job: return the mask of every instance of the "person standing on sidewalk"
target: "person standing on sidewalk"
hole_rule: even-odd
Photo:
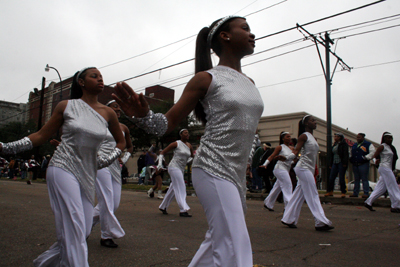
[[[286,205],[283,217],[281,222],[291,228],[297,228],[297,224],[300,214],[302,204],[306,201],[315,221],[315,229],[318,231],[328,231],[334,228],[331,221],[326,217],[320,201],[319,195],[316,187],[314,175],[317,157],[319,150],[319,146],[313,134],[313,130],[317,128],[316,120],[310,115],[306,115],[299,122],[299,136],[297,145],[293,152],[288,157],[278,156],[277,160],[292,160],[296,158],[299,153],[301,153],[300,159],[294,169],[298,179],[298,183],[288,204]]]
[[[375,211],[372,207],[373,202],[387,191],[388,191],[390,197],[391,203],[391,212],[400,213],[400,190],[397,184],[396,179],[394,175],[393,170],[395,170],[396,162],[398,158],[397,152],[395,148],[392,144],[393,140],[392,134],[388,132],[384,132],[382,137],[381,144],[382,144],[376,151],[373,156],[373,159],[377,159],[375,163],[380,165],[378,170],[380,177],[376,186],[375,189],[370,196],[365,202],[364,206],[371,211]]]
[[[339,174],[339,181],[341,193],[341,198],[346,198],[346,189],[345,176],[348,164],[349,156],[349,149],[347,144],[342,133],[334,133],[334,144],[332,148],[333,156],[331,160],[331,170],[329,179],[327,187],[327,192],[324,197],[333,196],[334,186],[337,175]]]
[[[163,214],[167,214],[167,209],[174,197],[174,195],[180,209],[180,217],[193,217],[187,212],[190,208],[186,201],[186,187],[184,179],[184,171],[190,157],[193,157],[193,149],[189,142],[189,133],[187,129],[182,129],[179,133],[181,139],[174,142],[169,145],[162,151],[158,157],[158,161],[157,170],[161,170],[163,168],[162,164],[165,154],[174,149],[174,155],[168,166],[168,172],[171,178],[171,183],[169,189],[166,194],[162,202],[159,207]]]
[[[357,142],[352,146],[351,151],[350,162],[352,163],[354,176],[354,185],[353,194],[349,197],[358,197],[360,189],[360,179],[363,184],[363,192],[362,198],[369,198],[369,171],[370,165],[369,163],[373,156],[376,150],[374,146],[369,142],[365,140],[365,134],[360,132],[357,136]]]

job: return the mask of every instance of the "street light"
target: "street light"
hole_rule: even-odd
[[[48,65],[49,64],[46,64],[45,71],[48,72],[49,72],[50,69],[54,69],[57,73],[59,77],[60,81],[60,102],[62,99],[62,80],[60,75],[57,69]]]

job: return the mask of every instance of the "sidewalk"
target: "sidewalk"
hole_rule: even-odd
[[[322,203],[327,204],[344,205],[348,205],[363,206],[366,199],[362,199],[361,195],[357,198],[351,198],[347,194],[345,199],[340,197],[340,193],[336,194],[335,193],[333,197],[325,197],[325,191],[323,192],[320,191],[319,194],[321,202]],[[378,199],[373,203],[374,208],[375,207],[389,207],[391,206],[391,202],[389,198],[384,198],[382,197]],[[246,195],[246,199],[259,200],[264,200],[268,195],[269,194],[255,193],[251,193],[249,191]]]

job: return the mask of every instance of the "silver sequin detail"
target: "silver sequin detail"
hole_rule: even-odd
[[[137,126],[145,131],[150,134],[153,134],[158,136],[162,136],[167,131],[168,127],[168,121],[164,114],[160,113],[158,113],[154,114],[153,111],[149,110],[148,114],[144,117],[140,118],[132,117],[130,120],[136,124]]]
[[[391,171],[392,167],[393,157],[394,154],[390,146],[385,143],[383,143],[384,148],[382,152],[380,154],[380,162],[379,166],[381,167],[385,167],[390,169]]]
[[[301,149],[300,153],[301,155],[299,161],[296,166],[301,167],[301,168],[310,170],[314,175],[315,171],[316,161],[318,155],[319,147],[318,143],[317,142],[312,134],[308,132],[304,132],[307,136],[307,141],[306,141]]]
[[[97,157],[98,169],[101,169],[107,167],[115,161],[122,153],[122,152],[119,148],[115,147],[108,155],[99,156]]]
[[[24,151],[31,150],[33,147],[31,140],[27,137],[24,137],[24,138],[17,141],[5,143],[0,143],[2,146],[2,150],[1,152],[5,154],[16,154]]]
[[[180,140],[177,140],[177,146],[175,150],[174,149],[174,153],[173,157],[168,166],[171,167],[177,168],[184,172],[188,160],[191,154],[190,148]]]
[[[85,194],[93,205],[95,204],[95,181],[97,173],[97,154],[101,143],[106,136],[108,124],[104,118],[85,102],[79,98],[75,100],[69,100],[63,115],[64,121],[62,128],[62,132],[61,143],[57,148],[48,166],[59,167],[75,176],[79,182]]]
[[[256,148],[260,146],[259,143],[260,143],[259,136],[258,134],[255,134],[251,149],[250,154],[248,159],[248,163],[251,164],[252,160],[253,157],[256,150]]]
[[[261,96],[258,90],[248,77],[228,67],[222,66],[218,66],[208,71],[212,76],[212,81],[205,97],[201,102],[205,112],[207,121],[204,134],[201,138],[199,148],[196,152],[196,155],[192,167],[198,167],[212,174],[232,182],[238,188],[242,202],[244,210],[246,209],[245,198],[246,189],[245,182],[245,174],[247,163],[257,126],[263,110],[263,104]]]
[[[112,153],[112,152],[116,146],[116,142],[110,131],[107,128],[107,133],[106,137],[101,144],[98,154],[98,157],[106,157]],[[110,172],[110,173],[114,180],[118,182],[120,184],[122,184],[121,175],[121,168],[118,160],[114,160],[107,168]]]

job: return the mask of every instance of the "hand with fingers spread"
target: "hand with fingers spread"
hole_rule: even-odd
[[[149,110],[148,104],[145,99],[143,94],[136,94],[130,86],[127,83],[123,82],[121,83],[117,83],[115,87],[116,94],[112,94],[112,96],[120,106],[124,113],[130,118],[134,116],[139,118],[144,117],[148,114]]]

